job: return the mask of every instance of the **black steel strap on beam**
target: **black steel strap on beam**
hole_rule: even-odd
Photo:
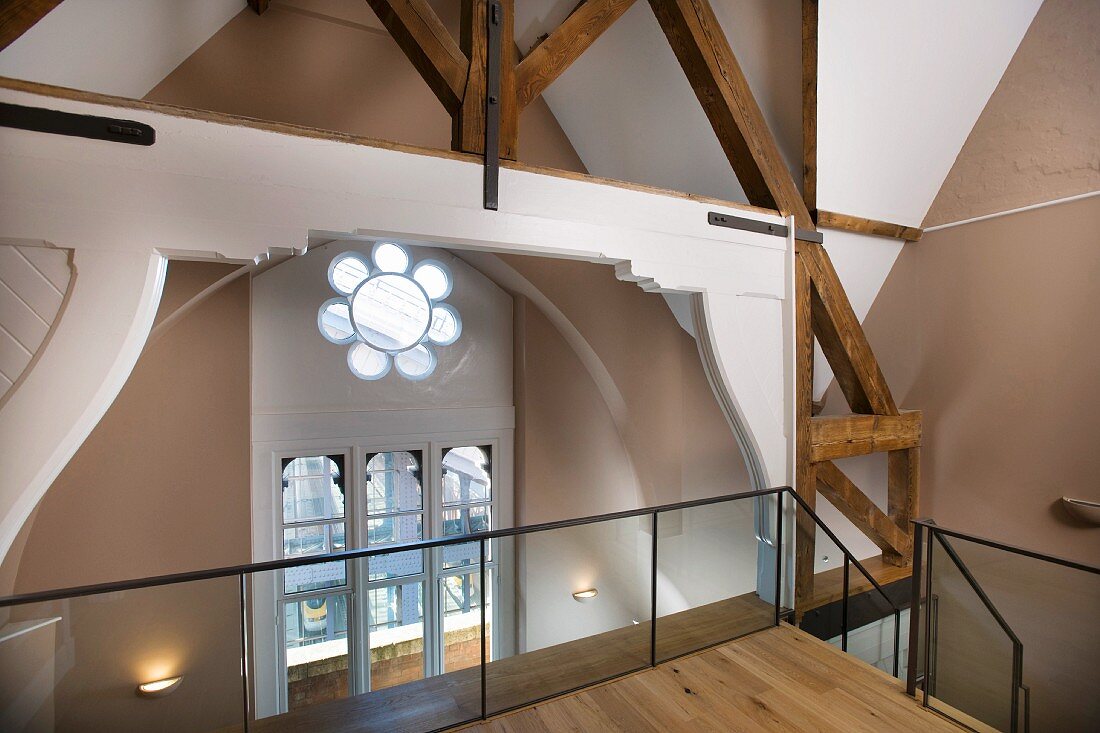
[[[487,48],[485,138],[484,161],[484,209],[497,211],[499,198],[499,173],[501,66],[502,59],[501,42],[503,15],[503,8],[500,0],[490,0],[487,9]]]
[[[79,137],[142,146],[152,146],[155,141],[155,130],[151,126],[136,121],[88,115],[75,114],[42,108],[0,103],[0,126],[39,132]]]
[[[753,219],[715,212],[708,212],[708,223],[711,225],[776,236],[786,238],[789,234],[789,227],[785,225],[766,222]],[[796,239],[821,244],[824,236],[819,232],[801,229],[796,229],[795,234]]]

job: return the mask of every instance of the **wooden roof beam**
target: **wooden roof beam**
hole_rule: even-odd
[[[816,476],[818,489],[830,502],[839,511],[881,549],[887,562],[893,557],[899,561],[890,564],[900,564],[900,559],[910,557],[912,553],[912,542],[909,536],[880,509],[831,461],[818,464]]]
[[[750,202],[755,205],[775,208],[785,215],[794,215],[797,226],[810,230],[816,227],[779,150],[724,33],[715,16],[709,0],[650,0],[650,4],[669,42],[692,86]]]
[[[366,0],[380,20],[449,113],[454,116],[461,109],[470,65],[469,60],[426,0]]]
[[[518,65],[516,71],[517,106],[521,110],[537,98],[627,10],[634,4],[635,0],[583,0],[557,29],[527,55]]]
[[[918,411],[904,411],[898,416],[862,415],[821,416],[810,418],[811,446],[811,461],[817,462],[880,452],[908,449],[920,446],[922,437],[922,413]]]
[[[0,50],[4,49],[25,33],[59,4],[62,0],[8,0],[0,4]]]
[[[836,229],[898,239],[915,242],[920,240],[924,230],[919,228],[826,211],[819,210],[816,217],[818,226],[822,228]]]

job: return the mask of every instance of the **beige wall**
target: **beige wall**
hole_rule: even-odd
[[[926,227],[1008,210],[1100,189],[1100,96],[1097,92],[1097,80],[1100,76],[1100,4],[1094,0],[1045,0],[997,87],[975,125],[924,220]]]
[[[5,560],[1,574],[14,580],[10,589],[21,592],[133,578],[248,562],[250,555],[249,471],[249,280],[238,279],[191,311],[147,347],[113,405],[48,491]],[[52,669],[56,684],[52,695],[45,694],[35,719],[45,730],[52,715],[61,730],[86,730],[206,730],[240,721],[240,595],[234,578],[17,607],[11,620],[59,616],[53,653],[35,662]],[[179,261],[170,263],[158,322],[197,292],[234,269],[229,265]],[[160,701],[141,700],[133,692],[138,683],[181,673],[187,677],[178,691]]]
[[[151,91],[146,99],[436,148],[450,149],[451,125],[445,110],[363,0],[275,0],[262,18],[246,8]],[[544,101],[539,98],[521,114],[519,158],[524,162],[582,172],[585,168]],[[432,3],[453,33],[457,34],[460,3],[456,0],[437,0]]]
[[[1058,503],[1062,494],[1100,501],[1100,453],[1095,446],[1100,429],[1100,341],[1094,337],[1100,271],[1100,196],[929,233],[917,244],[907,244],[863,324],[899,404],[923,410],[925,423],[920,513],[948,526],[1088,562],[1100,562],[1100,529],[1087,527],[1066,516]],[[843,400],[833,387],[829,405]]]

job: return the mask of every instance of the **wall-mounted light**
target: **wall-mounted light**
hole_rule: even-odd
[[[137,695],[143,697],[161,697],[169,694],[177,689],[183,680],[183,675],[143,683],[138,686],[136,690]]]
[[[572,596],[577,602],[586,602],[594,598],[598,595],[598,590],[594,588],[578,591],[573,593]]]

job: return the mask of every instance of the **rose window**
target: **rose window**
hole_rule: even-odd
[[[327,300],[318,311],[318,327],[325,338],[335,344],[350,344],[347,359],[350,370],[360,379],[375,380],[384,377],[393,366],[405,379],[418,380],[428,377],[435,370],[436,358],[433,346],[446,346],[455,342],[461,334],[461,321],[455,307],[442,302],[452,292],[453,280],[447,265],[429,258],[414,265],[407,249],[392,242],[379,242],[373,248],[370,259],[356,252],[346,252],[334,257],[328,268],[329,283],[338,296]]]

